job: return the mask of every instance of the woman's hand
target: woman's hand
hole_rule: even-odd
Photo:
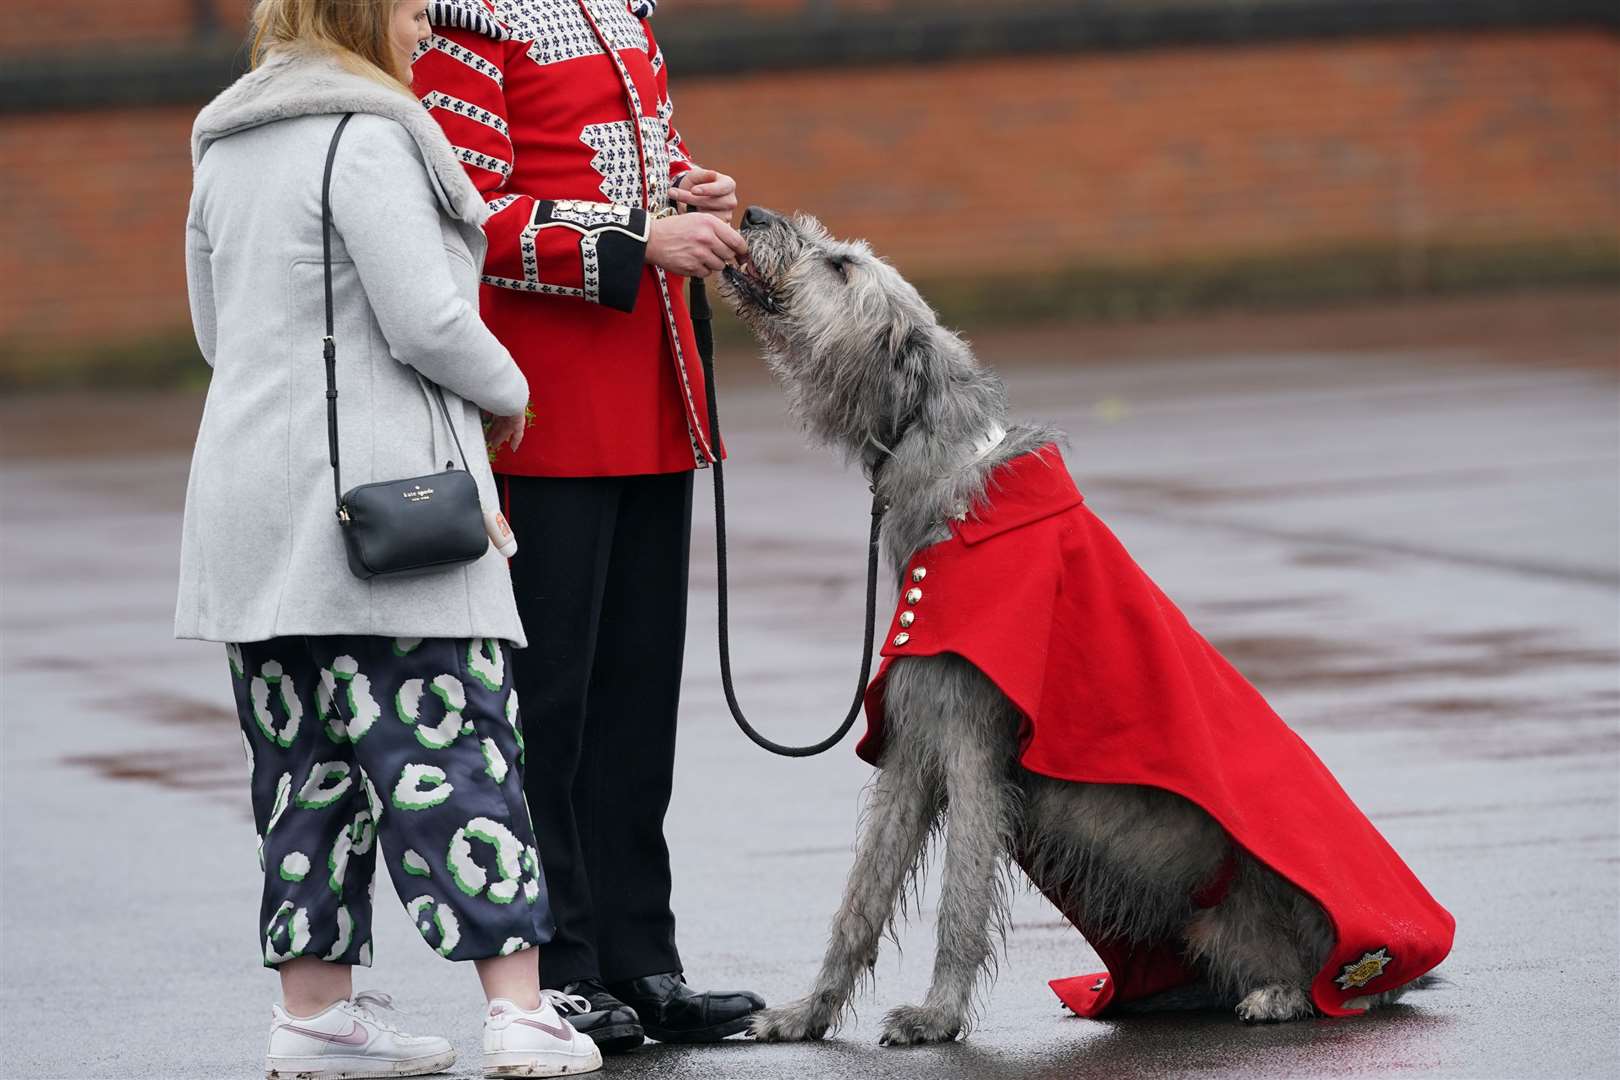
[[[688,208],[711,214],[729,225],[733,214],[738,205],[735,180],[729,176],[710,169],[694,168],[681,175],[680,183],[670,188],[670,199]]]
[[[505,417],[490,417],[485,428],[486,442],[491,451],[499,448],[501,444],[509,441],[511,450],[516,452],[521,442],[528,422],[525,415],[519,414]]]
[[[689,277],[705,277],[735,262],[747,252],[747,245],[739,233],[718,217],[705,213],[689,213],[655,219],[651,225],[645,260],[669,272]]]

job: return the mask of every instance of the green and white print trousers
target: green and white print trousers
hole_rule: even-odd
[[[379,849],[408,912],[430,946],[452,961],[488,958],[549,941],[553,925],[522,784],[523,744],[508,647],[503,641],[331,636],[280,638],[226,646],[251,777],[252,801],[265,879],[260,924],[264,963],[269,967],[299,956],[370,966],[373,876]]]

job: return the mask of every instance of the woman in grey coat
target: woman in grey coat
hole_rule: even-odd
[[[416,577],[358,579],[349,570],[334,506],[327,437],[321,188],[327,150],[341,116],[353,113],[336,151],[331,191],[339,445],[344,487],[435,473],[453,459],[458,436],[485,509],[498,506],[479,410],[492,415],[491,440],[521,439],[529,390],[522,374],[476,313],[486,209],[442,132],[408,90],[410,52],[428,32],[425,0],[261,0],[256,9],[255,68],[200,112],[193,131],[194,187],[186,234],[189,295],[198,343],[213,371],[187,489],[175,634],[225,643],[246,748],[265,885],[259,923],[262,960],[281,974],[284,1001],[273,1010],[266,1071],[275,1076],[415,1075],[446,1068],[455,1057],[445,1039],[405,1036],[376,1014],[386,996],[352,990],[351,966],[371,963],[371,879],[379,853],[428,945],[449,959],[475,961],[489,1000],[484,1029],[486,1073],[517,1077],[588,1071],[601,1063],[595,1047],[558,1015],[577,1004],[539,988],[532,948],[549,940],[553,927],[522,787],[523,746],[511,676],[511,650],[525,644],[504,559],[493,547],[472,563]],[[437,412],[433,383],[443,389],[449,417]]]

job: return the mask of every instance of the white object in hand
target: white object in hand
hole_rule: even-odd
[[[518,551],[515,536],[503,514],[497,510],[484,513],[486,529],[492,543],[503,557],[510,558]]]

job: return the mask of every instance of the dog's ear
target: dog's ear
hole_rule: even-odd
[[[880,431],[884,445],[892,447],[901,439],[909,428],[920,421],[926,426],[925,402],[928,397],[935,357],[933,338],[926,328],[915,327],[883,343],[890,368],[879,380],[881,389],[879,396],[883,421]]]
[[[904,368],[910,366],[923,366],[924,356],[930,345],[929,334],[921,328],[913,328],[906,335],[894,355],[894,363],[897,368]]]
[[[879,333],[874,350],[877,355],[886,360],[898,371],[919,364],[929,344],[929,336],[922,327],[895,325]]]

